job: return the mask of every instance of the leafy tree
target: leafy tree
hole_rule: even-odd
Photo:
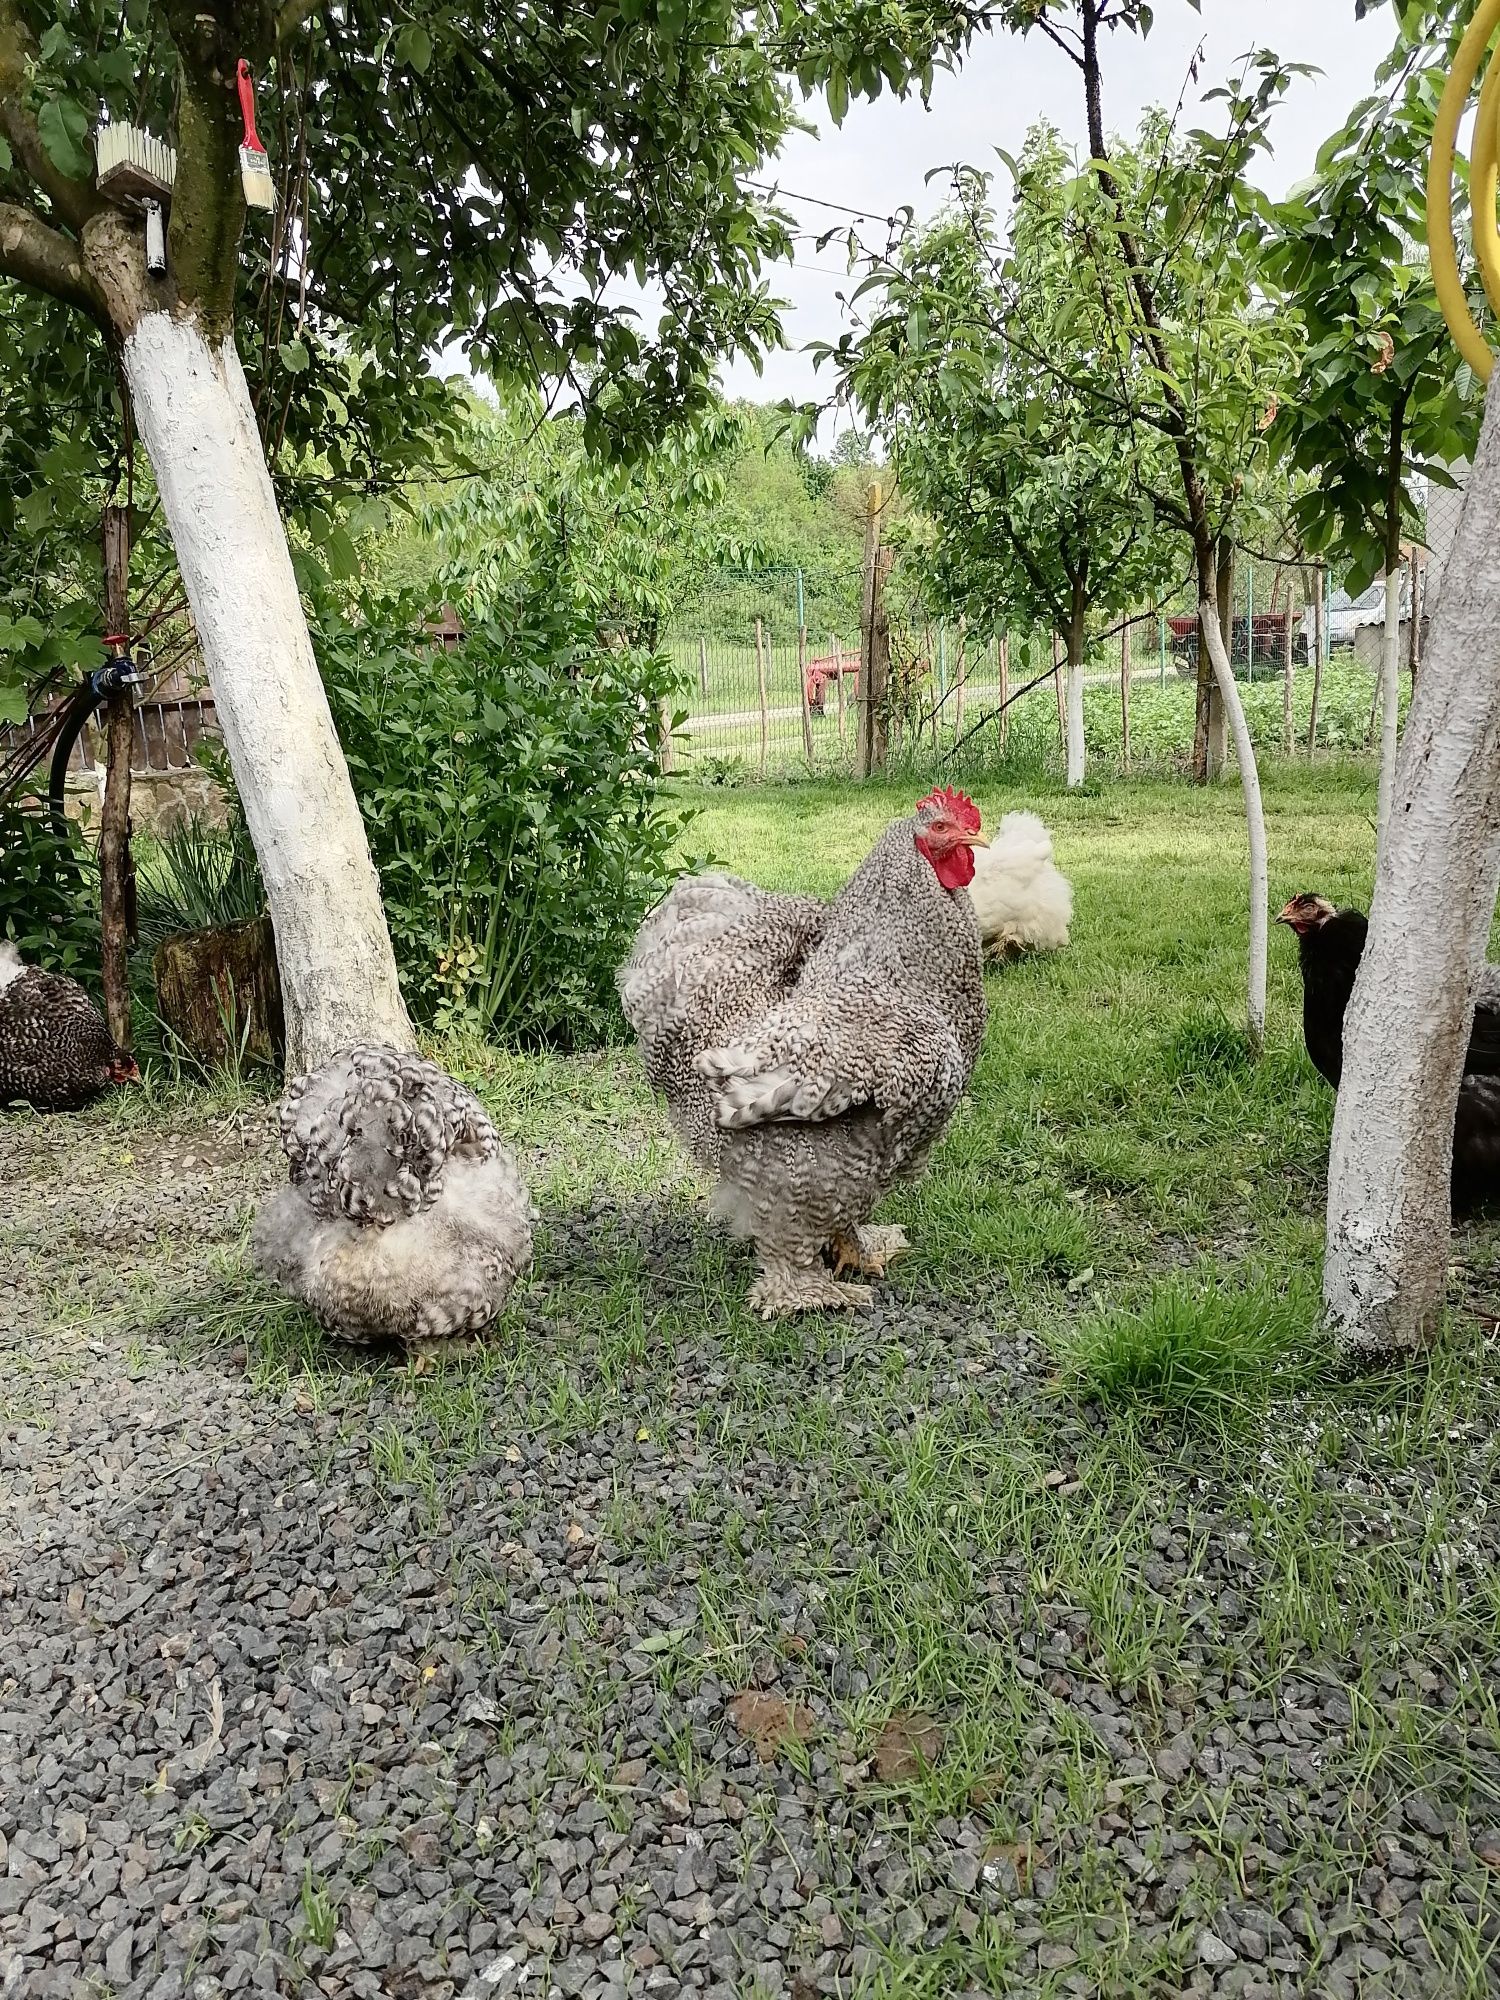
[[[1149,498],[1142,456],[1158,446],[1155,435],[1132,424],[1128,407],[1103,412],[1086,376],[1092,359],[1110,349],[1115,331],[1108,298],[1076,277],[1091,255],[1087,209],[1100,207],[1097,186],[1073,172],[1055,132],[1038,127],[1015,168],[1015,196],[1002,251],[986,175],[960,170],[954,211],[931,228],[909,227],[891,262],[875,267],[879,304],[863,340],[843,352],[844,388],[883,436],[905,493],[932,526],[925,558],[930,586],[946,610],[966,615],[983,630],[1016,615],[1064,633],[1067,647],[1067,779],[1074,786],[1084,779],[1083,672],[1090,631],[1151,595],[1167,581],[1174,557]],[[1025,301],[1024,338],[1009,337],[1013,302]]]
[[[1480,408],[1443,321],[1421,237],[1435,80],[1431,67],[1403,63],[1395,89],[1361,103],[1319,152],[1317,177],[1281,205],[1272,269],[1306,326],[1307,348],[1298,380],[1278,410],[1271,441],[1309,481],[1294,505],[1294,520],[1309,550],[1338,552],[1352,594],[1383,573],[1386,599],[1381,676],[1382,727],[1378,830],[1384,840],[1395,772],[1401,545],[1403,531],[1420,533],[1416,480],[1452,484],[1447,463],[1472,456]]]
[[[419,7],[397,19],[354,0],[129,0],[123,11],[100,0],[0,0],[0,274],[73,309],[117,359],[156,479],[277,926],[292,1062],[316,1059],[357,1032],[401,1042],[408,1032],[368,849],[314,662],[260,434],[282,441],[298,408],[324,418],[324,478],[346,480],[368,449],[341,396],[351,363],[393,392],[375,400],[388,438],[432,351],[455,342],[499,382],[574,384],[588,438],[632,446],[702,404],[715,360],[766,346],[779,332],[762,268],[789,243],[783,223],[742,182],[784,132],[791,108],[781,73],[827,91],[835,118],[855,95],[920,83],[973,29],[963,7],[892,0],[856,9],[730,6],[727,0],[611,0],[592,8]],[[94,186],[88,131],[103,116],[147,127],[176,146],[164,275],[147,271],[142,220]],[[260,82],[277,180],[277,213],[245,224],[236,77],[242,60]],[[660,294],[658,325],[649,336],[611,285],[627,275]],[[247,383],[241,348],[262,364]]]
[[[1273,405],[1293,358],[1294,329],[1263,302],[1263,248],[1271,223],[1270,205],[1249,179],[1249,169],[1269,143],[1270,115],[1297,69],[1262,49],[1247,57],[1236,79],[1205,94],[1223,107],[1224,133],[1196,130],[1179,139],[1163,118],[1131,159],[1117,156],[1105,134],[1101,31],[1149,32],[1154,10],[1143,0],[1005,0],[1000,17],[1019,33],[1042,32],[1075,64],[1082,84],[1090,163],[1111,222],[1098,262],[1106,295],[1120,300],[1119,341],[1142,358],[1138,376],[1149,392],[1139,400],[1118,368],[1096,370],[1106,397],[1118,382],[1135,419],[1158,430],[1176,462],[1178,494],[1154,496],[1178,521],[1191,547],[1199,615],[1200,655],[1206,652],[1225,718],[1233,731],[1246,809],[1250,856],[1249,1037],[1257,1049],[1264,1036],[1268,895],[1264,820],[1253,747],[1231,670],[1228,637],[1235,517],[1250,463],[1263,451],[1258,418]],[[1208,776],[1214,713],[1205,683],[1200,706],[1198,771]]]

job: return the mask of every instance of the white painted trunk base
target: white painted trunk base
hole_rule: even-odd
[[[1084,723],[1084,666],[1082,661],[1068,663],[1066,678],[1066,783],[1069,789],[1083,784],[1086,768],[1086,749]]]
[[[155,472],[229,756],[264,879],[275,932],[286,1016],[289,1071],[308,1069],[356,1039],[413,1046],[365,832],[319,675],[243,372],[231,337],[212,349],[194,322],[152,312],[142,319],[124,344],[123,358],[138,430]]]
[[[1235,746],[1247,825],[1249,858],[1249,928],[1247,1032],[1252,1047],[1257,1054],[1264,1044],[1266,1005],[1268,929],[1268,870],[1265,825],[1258,769],[1246,718],[1212,600],[1202,599],[1198,606],[1200,630],[1207,644],[1222,712]]]
[[[1342,1348],[1366,1356],[1420,1347],[1438,1323],[1445,1293],[1450,1239],[1450,1181],[1453,1125],[1475,996],[1500,882],[1500,488],[1500,381],[1499,371],[1488,391],[1480,442],[1397,762],[1364,955],[1345,1020],[1344,1065],[1331,1142],[1324,1303],[1328,1322]]]

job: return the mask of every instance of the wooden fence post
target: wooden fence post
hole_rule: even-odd
[[[1009,691],[1009,655],[1008,632],[1002,632],[997,642],[998,699],[1000,704],[999,727],[999,741],[1002,755],[1007,747],[1010,716],[1008,707]]]
[[[843,653],[841,641],[836,635],[831,638],[831,646],[835,665],[837,686],[837,723],[839,740],[841,744],[846,740],[845,693],[843,663]]]
[[[1313,580],[1313,680],[1307,750],[1310,759],[1315,752],[1320,697],[1322,685],[1324,646],[1324,617],[1323,564],[1314,565]]]
[[[700,695],[706,699],[709,691],[708,684],[708,669],[706,640],[704,636],[700,635],[698,641],[699,679]]]
[[[799,625],[797,639],[797,667],[803,739],[805,756],[810,773],[814,763],[814,750],[811,715],[807,685],[807,630],[804,624]]]
[[[128,1050],[133,1042],[127,954],[135,936],[135,879],[130,847],[129,818],[134,715],[133,690],[127,686],[108,695],[106,707],[106,779],[100,826],[99,859],[101,886],[101,975],[109,1033],[120,1048]],[[102,525],[106,643],[111,653],[128,659],[128,578],[130,554],[130,508],[110,504],[104,509]]]
[[[1121,628],[1121,683],[1122,725],[1122,768],[1125,774],[1129,774],[1131,762],[1130,723],[1131,665],[1130,620],[1127,614]]]
[[[1293,751],[1294,711],[1294,628],[1290,589],[1283,615],[1283,690],[1282,717],[1283,753],[1289,760]]]
[[[658,721],[658,764],[662,775],[670,775],[674,768],[674,743],[672,727],[672,699],[670,695],[661,697]]]
[[[1062,650],[1058,634],[1054,630],[1052,637],[1053,678],[1056,697],[1057,719],[1060,745],[1066,758],[1066,727],[1064,690],[1061,669]]]
[[[886,729],[885,702],[890,640],[882,600],[884,577],[887,566],[880,544],[881,485],[873,481],[868,490],[864,550],[864,570],[861,627],[861,662],[857,720],[856,776],[865,779],[884,769],[886,759]]]
[[[762,621],[758,616],[755,621],[755,647],[758,689],[759,719],[759,775],[762,780],[766,778],[768,747],[768,705],[767,668]]]

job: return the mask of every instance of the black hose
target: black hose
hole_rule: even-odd
[[[65,803],[67,771],[72,752],[86,724],[105,698],[105,691],[95,685],[95,677],[91,676],[75,693],[68,703],[61,729],[55,738],[49,776],[49,817],[58,839],[67,840],[67,825]]]

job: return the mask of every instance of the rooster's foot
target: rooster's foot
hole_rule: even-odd
[[[777,1267],[764,1270],[749,1289],[748,1304],[764,1319],[769,1320],[801,1312],[821,1310],[844,1310],[867,1306],[872,1302],[872,1290],[866,1285],[841,1283],[823,1267]]]
[[[909,1250],[911,1246],[904,1230],[898,1225],[863,1225],[835,1236],[829,1246],[829,1254],[833,1263],[835,1278],[840,1279],[848,1272],[858,1273],[861,1277],[880,1278],[885,1276],[889,1264]]]

